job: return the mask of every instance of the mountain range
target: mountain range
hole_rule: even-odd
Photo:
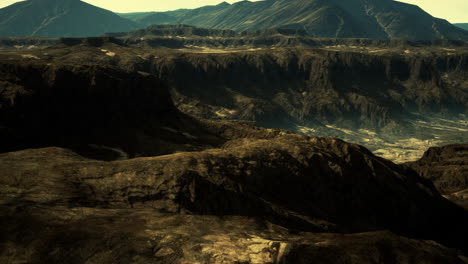
[[[135,21],[146,25],[155,24],[168,24],[181,23],[205,28],[228,29],[239,31],[248,31],[273,28],[298,28],[306,30],[310,35],[320,37],[345,38],[403,39],[411,40],[448,39],[468,39],[468,33],[452,25],[445,20],[433,17],[417,6],[390,0],[267,0],[255,2],[243,1],[231,4],[224,2],[215,6],[207,6],[191,10],[181,10],[169,12],[162,12],[135,14],[127,16]]]
[[[0,9],[0,36],[5,37],[19,36],[70,37],[98,36],[110,32],[118,32],[134,30],[155,24],[184,24],[211,29],[226,29],[238,31],[251,31],[276,28],[301,29],[311,36],[333,38],[358,38],[424,40],[441,39],[468,40],[468,33],[444,20],[433,17],[416,6],[391,0],[270,0],[253,2],[243,1],[233,4],[225,3],[193,9],[184,9],[166,12],[132,13],[118,15],[110,11],[96,7],[78,0],[28,0]]]

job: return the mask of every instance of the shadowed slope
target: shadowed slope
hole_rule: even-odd
[[[99,8],[78,0],[29,0],[27,1],[19,2],[7,7],[0,9],[0,36],[4,37],[23,36],[62,37],[74,37],[97,36],[102,35],[107,32],[116,31],[124,31],[133,30],[138,28],[137,24],[129,20],[123,18],[115,14],[110,11]]]

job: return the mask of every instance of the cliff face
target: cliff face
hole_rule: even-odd
[[[128,32],[114,32],[106,33],[105,36],[118,37],[123,39],[127,44],[143,46],[158,47],[181,48],[194,46],[199,47],[222,48],[260,48],[283,47],[294,47],[301,46],[305,47],[344,46],[350,46],[383,47],[387,48],[391,47],[412,46],[424,47],[435,46],[449,46],[466,47],[466,42],[462,40],[452,39],[439,39],[417,40],[400,39],[388,40],[365,38],[319,38],[309,35],[306,30],[301,27],[297,28],[279,28],[261,29],[250,31],[238,32],[231,30],[222,29],[204,28],[182,24],[175,25],[151,25],[146,28]]]
[[[426,151],[421,159],[417,161],[407,164],[413,169],[419,173],[423,177],[432,181],[440,193],[445,194],[447,198],[467,208],[468,208],[468,144],[458,144],[439,147],[433,147]]]
[[[84,65],[64,65],[60,64],[48,65],[40,63],[1,63],[0,68],[0,95],[1,151],[10,151],[29,147],[52,146],[63,146],[72,148],[84,154],[96,155],[100,158],[126,158],[141,155],[155,155],[169,153],[179,150],[190,150],[203,148],[204,145],[219,144],[223,141],[218,137],[205,132],[198,122],[182,114],[174,107],[167,89],[159,80],[147,74],[125,72],[116,68]]]
[[[466,250],[466,224],[468,213],[440,196],[429,181],[425,181],[414,172],[374,156],[364,148],[330,138],[312,138],[270,131],[269,138],[261,137],[239,138],[227,141],[222,147],[199,152],[186,152],[163,156],[108,162],[86,159],[70,151],[58,148],[27,150],[0,155],[0,167],[3,172],[1,180],[0,196],[9,209],[24,206],[24,212],[34,213],[34,207],[26,206],[30,204],[56,211],[59,207],[72,208],[88,207],[92,215],[123,210],[138,214],[150,209],[161,212],[161,216],[179,215],[178,219],[191,219],[186,214],[224,216],[237,215],[240,223],[247,217],[253,217],[293,231],[354,233],[381,230],[389,230],[400,235],[421,239],[431,239],[450,247]],[[303,250],[312,256],[315,247]],[[304,261],[305,257],[296,256],[292,259],[299,259]],[[152,221],[148,214],[143,221]],[[261,233],[269,228],[257,228]],[[220,250],[220,245],[216,245],[214,250]],[[306,238],[306,233],[298,236]],[[293,237],[285,236],[286,241]],[[165,234],[173,232],[172,228]]]
[[[238,38],[232,37],[221,37],[222,31],[210,30],[206,31],[184,26],[176,27],[153,27],[155,35],[113,37],[58,40],[60,44],[52,48],[2,52],[0,56],[4,62],[24,61],[57,64],[69,64],[98,65],[105,68],[110,66],[124,71],[139,72],[155,76],[167,84],[178,109],[193,116],[219,120],[240,120],[267,127],[283,128],[314,136],[334,136],[367,146],[381,155],[399,162],[414,161],[430,146],[461,143],[468,130],[466,122],[468,96],[467,57],[466,43],[447,41],[419,42],[355,40],[314,40],[312,46],[265,47],[265,39],[276,39],[277,43],[303,37],[272,34],[265,32],[243,37],[238,41],[259,44],[250,46],[240,45],[224,46]],[[200,36],[205,34],[214,34],[219,36]]]
[[[169,86],[181,109],[192,106],[196,111],[231,119],[239,110],[248,119],[266,123],[284,112],[284,125],[299,120],[330,118],[324,111],[348,102],[333,103],[348,94],[339,75],[360,83],[356,90],[377,100],[387,91],[370,89],[383,78],[387,81],[400,82],[438,84],[436,74],[425,77],[425,64],[415,58],[416,69],[393,71],[385,56],[355,53],[300,49],[284,49],[253,52],[247,51],[218,54],[195,54],[182,51],[132,48],[112,39],[91,38],[82,40],[65,39],[60,48],[0,52],[0,152],[0,185],[0,240],[0,262],[63,263],[71,259],[73,263],[221,263],[308,263],[320,260],[325,263],[348,263],[357,259],[362,263],[388,262],[397,263],[414,262],[415,256],[429,263],[463,263],[466,250],[468,212],[444,199],[429,180],[420,177],[412,170],[375,156],[363,147],[332,138],[313,138],[275,129],[264,129],[224,120],[198,120],[181,113],[171,101]],[[319,103],[312,119],[277,98],[308,96],[309,92]],[[453,64],[446,59],[432,69],[462,76],[463,57],[456,55]],[[373,74],[364,81],[355,76],[355,72]],[[350,256],[338,257],[342,251],[353,252]],[[417,91],[402,88],[401,95]],[[413,106],[424,108],[424,100]],[[460,93],[457,99],[450,97],[446,100],[463,100]],[[458,91],[455,87],[440,91]],[[344,120],[349,116],[336,112]]]
[[[393,122],[410,117],[414,112],[423,114],[434,113],[453,114],[466,113],[468,98],[466,82],[468,78],[468,56],[462,54],[431,56],[415,56],[392,53],[378,56],[354,52],[340,52],[320,50],[292,49],[283,49],[250,53],[218,54],[184,54],[173,56],[160,56],[152,60],[151,73],[168,82],[177,92],[176,98],[181,108],[192,114],[197,114],[190,106],[191,100],[230,110],[225,113],[208,113],[209,118],[227,114],[230,118],[254,121],[261,125],[276,127],[289,127],[293,124],[336,123],[354,128],[361,127],[384,128]]]

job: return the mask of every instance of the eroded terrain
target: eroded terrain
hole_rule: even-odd
[[[467,263],[468,211],[445,198],[465,206],[466,180],[458,175],[467,156],[457,146],[444,151],[429,151],[421,161],[403,166],[377,156],[363,146],[347,143],[331,136],[339,137],[367,146],[377,154],[400,162],[414,160],[420,151],[432,145],[466,141],[467,47],[458,43],[402,44],[398,42],[379,42],[369,46],[337,43],[308,47],[284,45],[286,37],[280,36],[278,48],[265,48],[261,45],[214,47],[210,43],[217,40],[200,38],[171,40],[163,37],[153,42],[135,43],[126,38],[56,39],[54,44],[32,48],[8,47],[0,52],[0,196],[1,216],[0,261],[8,263],[308,263],[314,261],[322,263]],[[448,171],[443,177],[423,172]]]
[[[17,45],[9,46],[0,55],[4,64],[20,62],[32,64],[89,64],[115,67],[160,77],[170,87],[177,106],[183,112],[202,118],[246,121],[256,125],[283,129],[314,136],[334,136],[364,145],[379,155],[397,162],[415,161],[429,147],[457,143],[464,143],[468,137],[466,112],[467,88],[466,56],[468,48],[463,43],[438,41],[427,43],[390,41],[340,40],[318,40],[303,36],[277,35],[248,35],[239,39],[211,31],[212,37],[191,35],[173,36],[170,30],[161,36],[155,36],[143,31],[136,42],[133,37],[74,39],[57,39],[54,47],[47,47],[50,43],[42,39],[39,43],[49,43],[42,48]],[[308,38],[315,43],[312,47],[297,47],[298,43],[305,43]],[[269,39],[275,39],[276,43],[266,47],[263,43]]]

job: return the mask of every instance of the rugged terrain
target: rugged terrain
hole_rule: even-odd
[[[0,55],[0,263],[110,263],[233,263],[252,264],[275,263],[384,263],[393,264],[416,263],[468,263],[467,147],[468,129],[468,32],[431,16],[415,6],[388,0],[288,0],[251,1],[160,13],[122,15],[128,19],[77,0],[27,0],[0,10]],[[450,143],[457,144],[429,149],[419,161],[398,165],[382,156],[397,162],[415,161],[425,149]],[[102,37],[72,38],[78,36],[106,35]],[[350,144],[335,137],[362,144]]]
[[[144,25],[161,24],[176,24],[181,23],[205,28],[224,29],[230,29],[238,31],[253,31],[262,29],[283,28],[300,29],[315,37],[339,38],[403,39],[408,40],[424,40],[441,39],[468,40],[468,32],[454,26],[445,20],[432,17],[417,6],[390,0],[268,0],[252,2],[243,1],[232,4],[224,2],[215,6],[207,6],[191,10],[180,10],[168,12],[143,13],[124,16]]]
[[[420,160],[407,164],[422,176],[432,181],[437,189],[448,198],[464,207],[468,209],[468,144],[458,144],[441,147],[433,147],[428,150]]]
[[[198,120],[181,113],[172,103],[168,89],[160,79],[148,73],[124,70],[119,63],[102,65],[99,56],[82,57],[86,54],[104,53],[106,59],[112,51],[85,45],[71,53],[61,49],[44,50],[29,56],[17,51],[9,54],[0,67],[2,143],[8,150],[25,149],[0,154],[0,218],[2,230],[0,260],[6,263],[262,263],[309,263],[316,260],[325,263],[404,263],[418,261],[422,263],[466,263],[468,211],[451,203],[440,195],[430,181],[422,178],[412,170],[375,156],[363,147],[332,138],[313,138],[273,129],[261,129],[229,121]],[[36,59],[45,51],[52,55],[62,54],[57,61]],[[20,63],[13,60],[16,54],[24,58]]]
[[[158,77],[168,86],[179,110],[195,117],[222,120],[241,120],[265,127],[279,128],[314,136],[334,136],[364,145],[380,155],[398,162],[417,160],[428,147],[456,143],[464,143],[467,137],[468,127],[466,116],[468,97],[467,48],[465,42],[449,41],[425,42],[315,39],[290,31],[268,31],[232,38],[233,31],[199,29],[185,26],[157,26],[115,37],[78,39],[54,39],[55,46],[43,49],[33,46],[15,44],[11,50],[12,39],[4,40],[6,50],[0,54],[4,63],[56,64],[61,63],[108,66]]]

